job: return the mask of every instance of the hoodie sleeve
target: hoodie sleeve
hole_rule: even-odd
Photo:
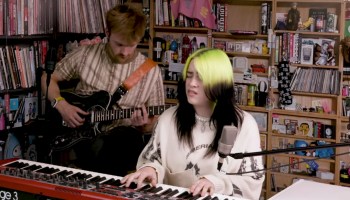
[[[168,110],[172,110],[172,108],[170,108],[161,115],[158,119],[157,123],[155,124],[152,136],[150,140],[141,153],[138,159],[137,167],[137,170],[141,168],[149,166],[155,169],[157,173],[157,177],[158,183],[163,183],[163,182],[165,175],[165,169],[163,165],[164,164],[163,162],[161,148],[161,136],[162,124],[168,124],[161,121],[169,115],[169,114]]]

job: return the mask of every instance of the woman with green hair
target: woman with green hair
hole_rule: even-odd
[[[237,159],[227,156],[224,161],[220,171],[217,166],[219,160],[218,145],[224,126],[233,126],[238,127],[238,133],[234,144],[231,153],[261,151],[259,132],[257,124],[251,115],[237,107],[234,100],[233,79],[233,70],[229,58],[223,50],[206,48],[194,52],[186,61],[182,75],[183,80],[178,83],[178,96],[179,104],[166,110],[159,118],[155,126],[152,137],[138,158],[137,171],[124,177],[122,182],[129,186],[131,182],[137,179],[138,187],[141,187],[144,182],[150,182],[154,187],[158,183],[173,185],[188,188],[192,195],[206,196],[214,193],[241,197],[251,199],[259,199],[264,179],[262,156]]]

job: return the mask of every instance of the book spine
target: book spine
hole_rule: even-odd
[[[29,18],[28,9],[28,1],[30,0],[24,0],[24,14],[23,12],[24,16],[24,28],[23,26],[24,30],[23,31],[24,35],[28,35],[28,16]]]
[[[261,28],[260,33],[264,35],[266,35],[267,34],[268,26],[267,27],[268,21],[267,23],[268,19],[268,3],[262,3],[261,6]]]
[[[0,35],[4,35],[4,23],[5,25],[4,20],[4,16],[5,18],[4,11],[4,5],[3,1],[5,0],[0,0]]]
[[[21,58],[21,54],[20,56],[22,49],[18,46],[16,45],[13,49],[14,53],[14,57],[16,61],[18,70],[18,72],[20,79],[20,84],[22,88],[27,88],[28,86],[27,82],[26,81],[25,73],[23,65],[23,62]]]
[[[226,32],[227,22],[226,23],[227,11],[227,5],[223,4],[219,4],[218,2],[217,7],[217,12],[218,16],[217,18],[218,32]]]
[[[168,0],[163,0],[163,10],[164,24],[165,26],[169,26],[170,25],[169,12],[169,8],[170,8]]]

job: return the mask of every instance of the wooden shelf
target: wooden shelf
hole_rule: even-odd
[[[217,38],[234,39],[250,40],[255,39],[266,39],[266,40],[268,39],[268,35],[263,35],[259,34],[255,35],[234,35],[230,33],[226,32],[212,32],[212,36],[213,38]]]
[[[305,140],[318,141],[322,141],[335,143],[336,141],[335,139],[319,138],[309,137],[298,135],[283,134],[279,133],[272,133],[271,135],[275,137],[283,138],[300,139]]]
[[[284,176],[292,178],[301,178],[315,181],[323,183],[334,184],[334,180],[326,180],[322,179],[312,176],[297,174],[286,173],[276,172],[272,172],[270,173],[278,176]]]
[[[163,32],[180,33],[188,33],[203,34],[207,34],[209,29],[207,28],[202,28],[184,27],[180,27],[162,26],[156,26],[153,28],[155,32]]]
[[[338,119],[338,115],[332,114],[319,113],[313,112],[307,112],[291,110],[276,109],[272,109],[271,112],[274,114],[286,115],[293,116],[302,117],[311,118],[328,119],[332,120],[336,120]]]
[[[340,96],[338,95],[333,94],[317,93],[305,92],[295,91],[291,91],[292,95],[304,96],[315,97],[333,98],[337,98]],[[277,93],[279,92],[278,89],[274,89],[276,88],[272,89],[273,93]]]
[[[163,83],[169,85],[177,85],[178,83],[178,81],[166,80],[164,80]]]
[[[270,57],[269,53],[268,55],[258,54],[251,53],[241,52],[226,52],[227,54],[228,55],[232,57],[241,56],[243,56],[249,58],[254,58],[267,59],[271,58]]]
[[[307,156],[301,156],[294,154],[290,154],[284,153],[286,154],[275,154],[274,156],[288,157],[292,157],[296,158],[309,160],[316,159],[318,159],[314,161],[317,161],[321,162],[334,163],[335,161],[336,160],[329,158],[330,159],[324,158],[311,157]]]
[[[29,88],[22,88],[7,90],[0,90],[0,94],[11,94],[24,93],[28,93],[33,92],[37,90],[37,88],[33,87]]]
[[[262,112],[268,112],[270,111],[265,108],[266,107],[253,106],[249,106],[239,105],[240,108],[246,111]]]
[[[290,65],[293,67],[297,67],[310,68],[325,69],[339,69],[339,66],[335,66],[321,65],[313,65],[303,64],[299,64],[291,63]]]

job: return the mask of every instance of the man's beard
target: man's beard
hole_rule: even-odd
[[[122,57],[123,56],[116,54],[118,55],[114,54],[114,53],[110,45],[110,44],[107,43],[106,48],[106,52],[108,56],[111,60],[114,63],[118,63],[122,64],[130,62],[133,59],[134,55],[134,54],[130,56]]]

